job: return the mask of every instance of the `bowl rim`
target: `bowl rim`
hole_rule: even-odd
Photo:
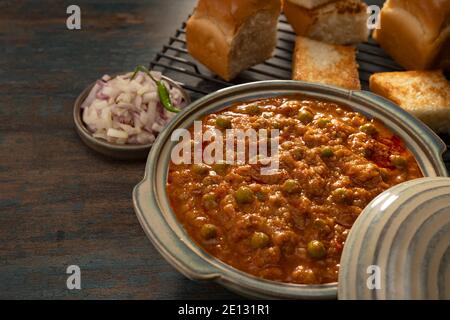
[[[82,111],[81,106],[98,80],[97,80],[90,84],[79,94],[74,103],[73,112],[73,119],[76,130],[84,139],[86,139],[93,144],[112,151],[137,151],[145,149],[150,149],[155,142],[140,145],[128,144],[118,144],[110,142],[94,137],[92,133],[87,128],[82,118]],[[161,75],[161,79],[169,83],[173,87],[179,89],[185,100],[187,107],[191,102],[190,97],[186,90],[181,85],[181,84],[166,76]],[[122,73],[117,73],[110,76],[111,80],[116,77],[130,72],[124,72]]]
[[[404,122],[411,127],[410,130],[418,134],[414,137],[428,147],[427,154],[429,162],[434,164],[435,176],[448,176],[447,171],[442,159],[446,146],[439,137],[424,124],[405,111],[388,100],[369,92],[363,91],[351,91],[331,86],[288,80],[269,80],[239,85],[219,90],[196,101],[179,113],[171,123],[156,140],[147,160],[144,178],[133,190],[133,202],[136,214],[145,232],[156,248],[168,262],[188,278],[202,280],[213,280],[236,292],[248,296],[260,298],[292,298],[315,299],[332,299],[337,297],[337,289],[338,283],[316,285],[294,284],[265,280],[238,270],[210,255],[194,242],[185,232],[180,234],[178,229],[184,229],[176,219],[177,227],[173,226],[173,221],[165,221],[170,216],[164,216],[161,210],[161,193],[158,193],[157,178],[165,181],[164,170],[167,174],[168,163],[158,165],[158,161],[161,157],[161,153],[167,149],[168,139],[173,130],[179,127],[181,123],[189,122],[189,117],[198,113],[203,115],[207,113],[205,105],[214,105],[222,100],[222,109],[228,106],[237,100],[246,101],[252,100],[252,96],[260,96],[259,99],[271,96],[302,94],[313,97],[322,94],[326,94],[325,100],[334,100],[340,98],[346,105],[355,104],[363,101],[368,105],[377,105],[380,109],[385,108],[387,113],[397,121]],[[251,96],[244,96],[247,91],[253,92]],[[278,89],[283,92],[272,93]],[[170,214],[174,216],[171,207]],[[219,108],[210,112],[217,112]],[[240,99],[241,95],[247,98]]]

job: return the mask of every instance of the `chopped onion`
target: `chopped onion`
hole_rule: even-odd
[[[83,114],[83,120],[87,127],[92,133],[94,137],[118,144],[148,144],[153,143],[156,137],[175,114],[168,111],[161,104],[155,83],[148,75],[139,71],[135,78],[131,80],[132,72],[112,78],[106,74],[98,80],[81,106]],[[169,83],[162,81],[169,91],[172,103],[176,108],[181,109],[186,106],[183,95],[177,87],[171,87]],[[152,76],[157,80],[161,80],[161,73],[152,71]]]

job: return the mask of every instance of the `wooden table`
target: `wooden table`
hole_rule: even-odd
[[[135,217],[131,201],[132,188],[143,176],[145,161],[124,162],[112,160],[99,155],[83,145],[73,129],[72,112],[73,102],[86,85],[105,73],[114,73],[133,69],[135,65],[148,63],[186,17],[193,7],[196,0],[159,1],[77,0],[82,12],[82,30],[70,31],[66,28],[66,8],[70,3],[66,1],[5,0],[0,2],[0,144],[1,150],[0,175],[0,299],[69,299],[90,298],[111,299],[126,298],[149,299],[185,299],[238,298],[233,294],[213,283],[199,283],[186,279],[163,259],[148,240]],[[66,267],[77,264],[81,269],[82,289],[69,291],[66,287]]]
[[[66,8],[72,2],[62,1],[0,1],[0,152],[0,299],[9,298],[41,299],[98,298],[104,299],[133,298],[143,299],[232,298],[237,297],[218,285],[210,283],[197,283],[187,279],[170,266],[153,247],[140,226],[132,208],[131,196],[132,188],[143,177],[145,161],[125,162],[112,160],[99,155],[87,148],[79,139],[73,127],[72,114],[73,102],[86,85],[105,73],[114,73],[133,69],[136,64],[147,64],[192,10],[196,0],[171,1],[141,0],[125,1],[80,0],[73,2],[80,6],[82,14],[82,30],[69,32],[66,27]],[[81,267],[82,289],[70,291],[66,287],[66,267],[73,264]]]

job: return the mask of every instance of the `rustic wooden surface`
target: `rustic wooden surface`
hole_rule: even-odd
[[[143,176],[145,161],[124,162],[112,160],[99,155],[84,146],[73,129],[72,110],[74,100],[86,85],[105,73],[115,73],[131,69],[138,64],[147,64],[194,7],[195,0],[146,1],[100,0],[55,1],[49,0],[2,0],[0,4],[0,131],[0,299],[114,299],[123,298],[146,299],[179,299],[238,298],[233,294],[213,283],[199,283],[188,280],[169,265],[151,245],[141,228],[132,209],[131,194],[132,188]],[[74,2],[82,9],[82,31],[70,31],[66,29],[66,7]],[[69,291],[66,287],[66,267],[73,264],[80,265],[82,272],[82,290]]]
[[[192,282],[181,275],[164,260],[148,240],[135,217],[131,200],[132,187],[143,177],[145,161],[125,162],[111,160],[95,153],[83,145],[73,129],[72,110],[74,100],[84,87],[102,74],[131,70],[136,64],[147,64],[194,7],[194,0],[103,1],[99,0],[55,1],[48,0],[4,1],[0,1],[0,187],[0,299],[99,298],[103,299],[132,298],[142,299],[235,298],[233,294],[216,284]],[[74,2],[82,9],[82,31],[70,31],[66,29],[66,7]],[[66,289],[66,267],[73,264],[79,265],[82,271],[82,290],[70,291]]]

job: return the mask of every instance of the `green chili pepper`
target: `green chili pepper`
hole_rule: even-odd
[[[140,65],[136,67],[131,79],[132,80],[134,79],[139,71],[146,73],[156,84],[157,86],[158,95],[162,104],[166,110],[170,111],[171,112],[176,113],[180,112],[180,110],[174,107],[170,99],[170,95],[169,92],[166,87],[161,81],[157,81],[151,74],[149,70],[145,67]]]

